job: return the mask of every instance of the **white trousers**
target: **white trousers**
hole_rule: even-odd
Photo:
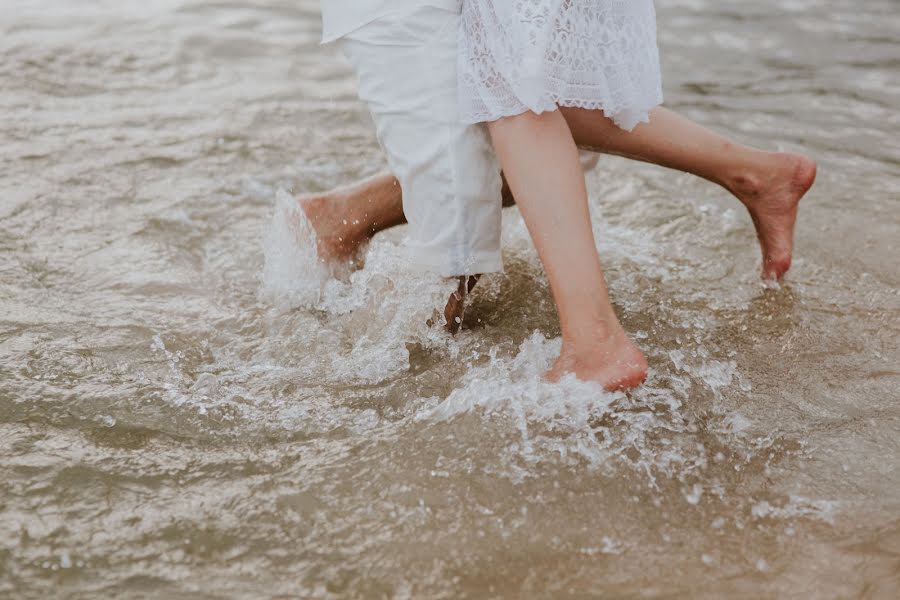
[[[379,141],[387,154],[390,168],[400,182],[403,195],[403,209],[409,224],[407,242],[412,266],[444,276],[456,276],[502,271],[500,247],[501,222],[500,171],[485,125],[463,125],[458,117],[457,38],[460,12],[434,7],[420,7],[411,11],[394,13],[368,24],[339,40],[341,48],[352,64],[359,78],[359,94],[372,113]]]
[[[500,237],[501,231],[500,167],[492,148],[486,125],[465,125],[459,120],[457,61],[461,3],[456,10],[428,6],[392,13],[366,25],[339,39],[340,46],[358,74],[360,98],[368,105],[375,123],[378,138],[387,155],[390,168],[402,185],[404,213],[409,223],[407,242],[411,264],[421,270],[449,277],[502,271]],[[585,171],[596,165],[598,155],[584,151],[581,156]]]

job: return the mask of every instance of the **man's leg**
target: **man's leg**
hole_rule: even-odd
[[[815,162],[804,155],[766,152],[737,144],[660,106],[651,113],[651,123],[639,125],[633,132],[625,132],[597,111],[566,108],[562,109],[577,144],[605,153],[618,155],[694,174],[724,187],[746,206],[755,224],[763,253],[763,276],[769,278],[779,278],[787,269],[791,260],[793,232],[799,201],[814,182],[816,169]],[[378,224],[402,222],[401,192],[388,177],[369,181],[377,190],[364,186],[357,188],[364,194],[368,188],[385,213],[395,215],[393,220],[375,222],[364,230],[375,233]],[[330,219],[322,233],[327,236],[343,236],[348,229]],[[508,187],[504,186],[504,203],[513,203]],[[359,196],[355,202],[369,202],[365,196]]]
[[[392,175],[376,175],[347,187],[316,194],[305,194],[297,197],[299,203],[316,232],[318,255],[326,261],[345,261],[353,258],[360,248],[378,232],[406,222],[402,206],[402,196],[399,181]]]
[[[363,27],[340,41],[359,78],[359,97],[370,107],[379,140],[385,151],[396,181],[389,176],[379,176],[338,194],[338,211],[330,213],[323,207],[329,203],[326,197],[304,197],[299,200],[322,241],[319,250],[337,257],[349,255],[377,231],[407,219],[410,225],[406,240],[410,263],[421,271],[459,279],[459,286],[448,307],[448,329],[459,328],[470,276],[500,270],[500,205],[496,200],[501,188],[500,174],[485,127],[463,125],[457,117],[456,51],[459,13],[431,6],[411,11],[394,13]]]

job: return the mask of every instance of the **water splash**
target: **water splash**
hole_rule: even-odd
[[[264,261],[260,290],[260,296],[286,309],[300,306],[313,307],[319,303],[330,276],[329,270],[316,253],[316,235],[312,226],[294,198],[283,189],[277,189],[274,198],[274,205],[270,222],[263,239]]]

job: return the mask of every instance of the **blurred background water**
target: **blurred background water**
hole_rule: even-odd
[[[423,325],[444,292],[438,285],[406,276],[395,266],[402,230],[379,236],[369,248],[364,268],[343,279],[325,278],[287,225],[291,193],[327,189],[385,169],[367,112],[356,99],[354,79],[333,48],[319,46],[319,4],[312,0],[0,0],[0,596],[7,598],[897,598],[900,593],[900,277],[896,268],[900,235],[900,5],[894,0],[658,0],[667,106],[749,144],[808,152],[820,161],[820,179],[802,209],[795,266],[779,290],[757,283],[757,251],[751,221],[723,191],[685,175],[609,157],[589,177],[592,208],[615,305],[651,360],[650,382],[633,395],[604,394],[574,381],[551,387],[539,379],[558,346],[556,318],[541,269],[515,208],[504,213],[505,274],[488,278],[477,288],[466,331],[453,340]]]

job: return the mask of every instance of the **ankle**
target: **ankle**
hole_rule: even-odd
[[[335,192],[318,192],[316,193],[308,193],[297,195],[296,198],[310,220],[318,220],[328,218],[332,213],[332,204],[336,196]]]
[[[771,180],[773,173],[778,169],[778,163],[772,160],[775,155],[765,152],[753,150],[753,156],[742,162],[739,168],[729,173],[723,178],[722,185],[745,205],[750,204],[759,199],[765,192],[766,183]]]
[[[623,332],[622,338],[604,346],[574,349],[564,345],[559,357],[546,377],[551,381],[557,381],[566,374],[572,374],[584,381],[594,381],[600,383],[609,391],[615,391],[633,388],[641,384],[646,378],[648,371],[647,359],[640,350]]]
[[[773,185],[777,185],[796,180],[805,167],[805,157],[788,153],[778,153],[753,150],[754,156],[746,161],[737,171],[728,174],[722,185],[727,189],[749,208],[754,203],[765,198],[772,190]],[[814,166],[809,168],[814,172]]]
[[[308,217],[314,224],[320,222],[328,226],[329,231],[335,234],[355,239],[364,237],[365,227],[353,213],[347,197],[339,192],[329,191],[321,193],[309,194],[298,198]]]
[[[563,331],[562,338],[564,352],[574,355],[592,355],[603,351],[611,346],[615,346],[628,339],[624,330],[618,322],[599,321],[590,326],[578,327],[571,331]]]
[[[725,187],[744,204],[751,203],[759,197],[761,193],[762,183],[761,177],[756,173],[749,171],[744,171],[730,177]]]

